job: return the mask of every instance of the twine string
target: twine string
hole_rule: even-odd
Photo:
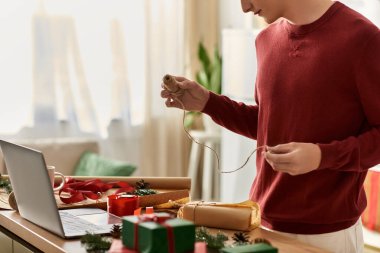
[[[174,92],[173,92],[165,86],[166,90],[172,95],[172,99],[176,100],[181,106],[183,111],[183,117],[182,121],[183,125],[183,128],[189,139],[191,140],[197,144],[209,149],[213,152],[216,158],[217,164],[217,168],[218,172],[222,174],[233,173],[245,167],[248,162],[252,156],[256,151],[260,149],[265,148],[265,146],[260,146],[254,149],[253,150],[242,165],[236,169],[229,171],[222,171],[220,168],[220,159],[218,154],[214,149],[207,145],[203,143],[198,142],[189,132],[186,128],[185,126],[185,122],[186,110],[184,105],[180,99],[178,99],[178,96],[184,95],[183,94],[183,90],[178,87],[178,89]],[[179,90],[182,91],[182,92],[179,92]]]

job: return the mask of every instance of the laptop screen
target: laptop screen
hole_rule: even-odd
[[[8,142],[0,139],[0,145],[4,156],[4,160],[7,168],[11,183],[14,192],[20,215],[24,218],[50,231],[59,235],[64,236],[63,229],[50,180],[48,174],[44,157],[40,151],[35,150]]]

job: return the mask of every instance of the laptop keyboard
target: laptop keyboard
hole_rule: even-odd
[[[100,226],[98,226],[86,220],[80,218],[69,213],[65,212],[60,212],[60,215],[63,226],[65,233],[75,233],[83,231],[91,233],[96,233],[99,231],[104,233],[105,228]]]

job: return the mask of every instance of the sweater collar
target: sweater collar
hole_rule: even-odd
[[[308,24],[302,25],[296,25],[292,24],[286,20],[283,20],[282,24],[283,23],[286,29],[291,37],[301,36],[313,31],[330,19],[335,13],[335,12],[343,6],[343,4],[337,1],[330,6],[330,7],[322,16],[313,22]]]

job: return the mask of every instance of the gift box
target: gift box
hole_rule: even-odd
[[[366,178],[364,184],[364,188],[366,193],[367,199],[367,207],[362,215],[362,221],[364,226],[369,229],[380,232],[380,175],[380,170],[369,170]]]
[[[174,218],[170,215],[166,213],[154,213],[154,214],[135,216],[123,216],[122,237],[123,244],[130,249],[136,250],[142,253],[182,253],[192,251],[194,250],[195,236],[195,226],[192,222],[180,219]]]
[[[255,244],[251,244],[233,247],[228,247],[220,249],[220,252],[225,253],[257,253],[277,253],[278,251],[278,249],[271,246],[271,245],[264,243],[259,243]]]
[[[261,221],[260,210],[258,204],[255,202],[249,200],[241,203],[231,203],[209,202],[197,201],[199,202],[190,202],[179,209],[178,217],[184,219],[194,222],[196,226],[201,226],[225,229],[233,230],[250,231],[259,226]]]

